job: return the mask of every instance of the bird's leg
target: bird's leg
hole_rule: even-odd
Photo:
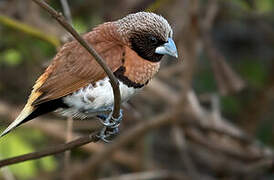
[[[119,132],[119,128],[118,128],[122,119],[122,110],[120,110],[120,114],[118,118],[113,118],[112,115],[113,113],[111,112],[108,116],[104,115],[97,115],[97,116],[100,120],[104,127],[103,128],[100,132],[99,137],[102,140],[107,143],[111,141]]]
[[[97,115],[97,116],[102,124],[107,127],[114,128],[118,127],[119,126],[122,119],[123,113],[122,109],[121,111],[120,109],[120,114],[118,118],[113,118],[112,113],[113,115],[112,111],[110,112],[108,116],[103,114],[99,115]]]
[[[95,116],[100,119],[100,122],[105,121],[108,117],[108,115],[104,114],[100,114]]]

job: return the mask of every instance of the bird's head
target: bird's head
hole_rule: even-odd
[[[154,62],[159,62],[164,55],[169,55],[177,58],[178,56],[176,46],[172,38],[173,32],[171,27],[165,18],[156,14],[147,12],[139,12],[134,14],[130,14],[127,16],[117,21],[118,25],[118,30],[126,40],[129,44],[132,49],[140,56],[145,59]]]

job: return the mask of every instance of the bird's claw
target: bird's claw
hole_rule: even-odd
[[[117,137],[115,136],[119,133],[119,129],[117,128],[111,128],[103,127],[103,128],[100,132],[98,136],[100,139],[106,143],[107,143],[111,142],[114,137]]]
[[[114,118],[112,115],[113,113],[111,112],[108,116],[104,115],[97,115],[97,116],[102,124],[102,125],[110,128],[114,128],[118,127],[120,123],[122,120],[123,113],[122,115],[122,110],[120,110],[120,114],[118,118]]]
[[[107,143],[111,141],[111,139],[112,139],[119,133],[119,129],[118,128],[122,120],[122,115],[123,117],[122,110],[120,110],[120,114],[118,118],[113,118],[112,115],[113,113],[111,112],[107,117],[104,115],[100,115],[96,116],[98,117],[100,121],[103,125],[104,126],[99,135],[99,138],[103,141]]]

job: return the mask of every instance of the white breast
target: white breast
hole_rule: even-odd
[[[82,88],[74,93],[63,98],[64,103],[68,105],[71,108],[67,109],[63,109],[58,111],[59,113],[60,111],[62,115],[83,118],[91,116],[98,113],[99,112],[109,111],[112,107],[114,102],[114,99],[112,87],[109,81],[109,77],[99,81],[94,85],[91,84],[86,87]],[[130,97],[134,95],[138,89],[132,88],[134,87],[129,87],[124,84],[120,81],[120,88],[121,98],[122,102],[123,102],[127,101]]]

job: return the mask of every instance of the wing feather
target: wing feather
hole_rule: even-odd
[[[54,59],[52,63],[48,68],[45,73],[47,73],[46,80],[43,79],[42,85],[37,88],[36,92],[39,92],[40,95],[33,101],[32,105],[36,106],[42,103],[62,97],[72,93],[87,85],[95,82],[107,76],[100,66],[88,52],[77,41],[73,41],[68,43],[63,46]],[[84,37],[95,49],[102,57],[106,62],[109,67],[113,72],[119,68],[122,64],[122,58],[124,50],[124,46],[120,44],[113,36],[113,39],[103,34],[105,32],[96,30],[85,35]],[[44,77],[46,75],[41,75]]]

